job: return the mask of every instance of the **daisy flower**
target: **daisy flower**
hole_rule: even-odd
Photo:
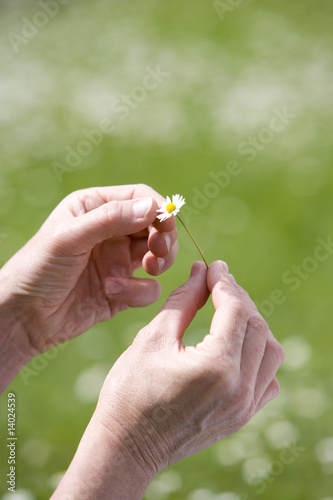
[[[176,216],[179,212],[181,207],[186,203],[184,197],[178,194],[174,195],[172,195],[172,201],[169,196],[167,196],[166,201],[163,201],[161,207],[156,211],[159,212],[161,213],[156,217],[162,221],[163,221],[167,219],[173,215]]]
[[[172,216],[177,216],[177,217],[191,238],[199,252],[208,270],[208,265],[203,253],[195,239],[180,216],[178,215],[181,208],[186,203],[184,197],[178,194],[172,196],[172,201],[168,195],[165,202],[163,200],[161,207],[156,211],[161,214],[157,215],[157,217],[160,221],[164,221]]]

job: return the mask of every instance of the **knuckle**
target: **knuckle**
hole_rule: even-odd
[[[196,305],[196,296],[194,292],[193,288],[189,282],[185,282],[185,283],[171,293],[168,299],[168,303],[170,306],[170,302],[175,303],[178,307],[176,308],[179,308],[179,304],[183,304],[185,299],[186,299],[186,308],[190,308],[194,305]]]
[[[124,222],[125,213],[124,212],[124,207],[122,203],[118,201],[112,201],[112,202],[104,204],[102,208],[103,212],[103,216],[100,218],[96,212],[96,221],[108,232],[112,226],[114,232],[118,232]]]
[[[277,353],[277,354],[279,361],[279,365],[280,365],[284,362],[285,356],[285,352],[282,346],[278,343],[277,344],[277,349],[276,347]]]
[[[108,222],[112,222],[114,219],[116,213],[118,217],[122,217],[123,213],[123,208],[122,204],[117,201],[113,201],[112,203],[105,204],[104,207],[106,218]]]
[[[86,190],[84,189],[77,189],[68,194],[65,199],[70,201],[78,199],[81,201],[82,197],[84,197],[86,194]]]
[[[280,390],[280,384],[276,377],[274,377],[271,388],[272,390],[272,398],[276,397],[279,394]]]
[[[75,211],[79,211],[80,215],[82,213],[87,213],[96,208],[95,203],[95,199],[90,190],[88,189],[82,189],[75,191],[68,196],[71,197],[72,206],[75,207]]]
[[[172,292],[169,297],[169,300],[174,300],[176,301],[182,298],[184,294],[189,291],[189,287],[188,283],[185,283],[178,288],[172,291]]]
[[[269,347],[271,350],[272,354],[274,357],[277,367],[279,367],[283,362],[285,357],[285,353],[284,350],[279,342],[275,339],[273,339],[270,343]]]
[[[243,296],[250,300],[252,300],[248,292],[246,292],[248,291],[240,287],[240,285],[237,285],[241,288],[241,292]]]
[[[144,183],[140,183],[135,186],[139,189],[137,190],[143,191],[150,190],[151,192],[151,187]]]
[[[240,416],[238,419],[238,430],[239,430],[245,426],[252,418],[255,412],[255,410],[251,408],[252,409],[249,409],[242,414]]]
[[[229,303],[229,307],[231,312],[234,316],[244,320],[248,318],[248,314],[247,309],[243,301],[237,298],[233,298]]]
[[[248,326],[258,331],[264,335],[268,335],[269,329],[269,327],[267,323],[264,319],[260,314],[259,312],[253,312],[250,317],[248,321]]]

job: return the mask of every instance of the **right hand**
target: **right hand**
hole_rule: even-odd
[[[104,384],[94,418],[99,420],[110,432],[112,436],[121,436],[123,459],[136,463],[151,477],[169,465],[181,460],[209,446],[240,429],[265,405],[279,393],[279,384],[275,376],[284,358],[283,350],[247,293],[238,285],[229,273],[225,263],[216,260],[207,271],[203,263],[194,263],[189,281],[173,292],[162,309],[149,325],[141,330],[130,347],[118,360],[111,370]],[[196,347],[183,345],[183,336],[198,310],[205,304],[210,290],[216,311],[213,317],[209,334]]]
[[[142,266],[149,275],[158,276],[173,264],[178,248],[175,217],[162,222],[156,219],[156,211],[164,198],[147,185],[111,186],[79,190],[66,197],[55,209],[32,239],[9,260],[1,270],[0,289],[0,309],[1,325],[10,330],[8,323],[15,319],[16,343],[20,329],[26,361],[50,348],[68,340],[86,331],[98,322],[111,319],[119,312],[132,307],[142,307],[154,303],[160,296],[160,284],[156,279],[134,277],[133,273]]]

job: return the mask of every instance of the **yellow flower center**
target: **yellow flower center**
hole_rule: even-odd
[[[169,203],[166,207],[166,211],[169,213],[171,213],[176,209],[176,205],[173,203]]]

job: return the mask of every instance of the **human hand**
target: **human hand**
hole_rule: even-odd
[[[154,475],[164,468],[209,446],[240,429],[267,403],[279,393],[279,384],[275,375],[284,358],[283,349],[273,336],[267,324],[248,295],[235,281],[228,271],[225,263],[218,261],[209,266],[208,275],[203,263],[196,263],[193,267],[190,280],[172,294],[160,312],[147,327],[141,330],[130,347],[118,360],[111,370],[104,384],[96,412],[110,432],[116,436],[121,424],[125,460],[135,459],[143,469]],[[216,310],[211,325],[210,332],[196,347],[183,345],[183,335],[196,313],[206,302],[208,295],[206,281]]]
[[[275,375],[284,358],[283,349],[275,339],[251,299],[228,272],[226,264],[217,260],[207,270],[203,262],[194,263],[189,281],[173,292],[159,313],[150,324],[139,332],[133,343],[114,365],[104,383],[96,410],[83,437],[71,465],[51,500],[80,498],[84,500],[139,500],[155,475],[164,468],[201,450],[237,431],[249,421],[253,415],[279,393],[279,384]],[[215,310],[209,334],[196,346],[184,346],[183,335],[196,313],[206,302],[210,290]]]
[[[59,204],[37,233],[1,270],[1,299],[7,298],[4,316],[18,318],[27,334],[33,356],[82,333],[98,322],[107,320],[128,307],[146,306],[157,300],[160,294],[160,285],[156,280],[133,277],[134,271],[142,266],[149,275],[157,275],[166,270],[172,265],[178,248],[176,228],[173,217],[162,223],[156,220],[156,210],[164,198],[146,184],[85,189],[72,193]],[[134,213],[135,207],[142,212]],[[142,205],[145,199],[149,205]]]

